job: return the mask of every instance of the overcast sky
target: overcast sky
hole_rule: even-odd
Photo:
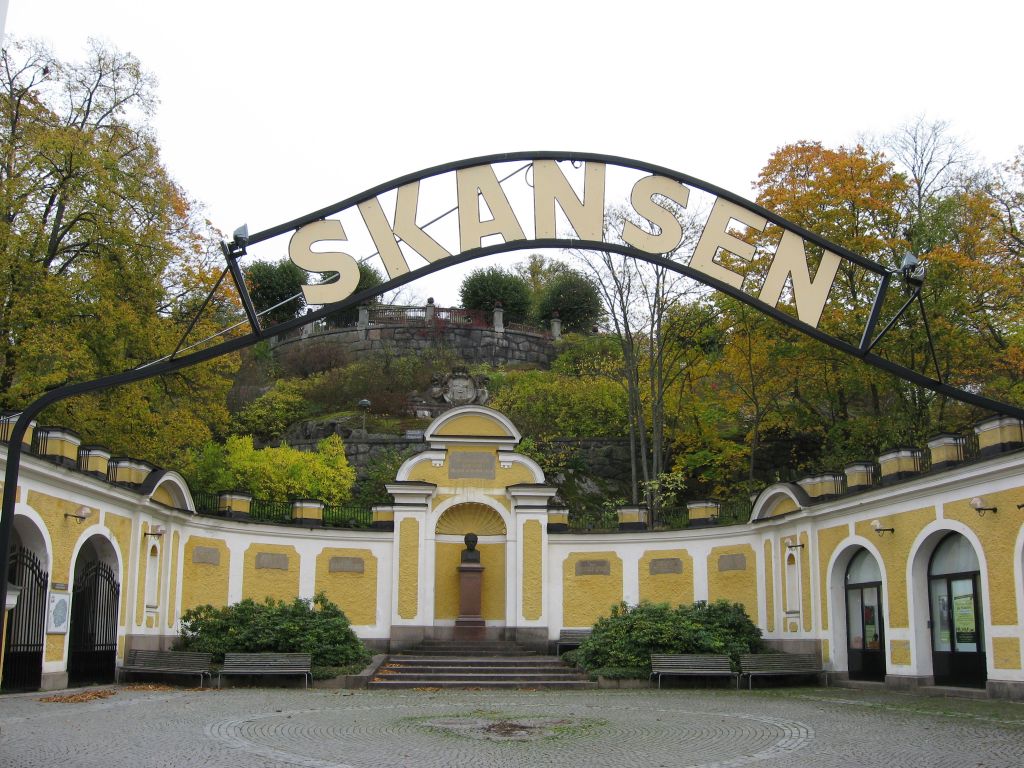
[[[1004,2],[743,2],[532,2],[366,2],[182,0],[159,4],[142,0],[9,0],[7,35],[45,40],[63,59],[81,59],[90,35],[137,55],[159,81],[160,107],[155,122],[166,166],[217,227],[229,233],[244,221],[256,232],[403,174],[448,161],[485,154],[521,150],[578,150],[620,155],[671,167],[751,198],[751,182],[775,148],[803,139],[850,145],[865,133],[883,134],[918,114],[948,121],[983,163],[1006,162],[1023,142],[1019,44],[1024,6]],[[435,295],[441,305],[457,303],[457,280],[436,280],[419,293]]]

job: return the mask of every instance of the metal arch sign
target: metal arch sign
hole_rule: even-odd
[[[274,326],[274,334],[284,333],[458,263],[503,252],[535,248],[595,250],[613,252],[649,262],[690,277],[751,306],[785,324],[853,356],[937,393],[998,413],[1024,419],[1024,409],[953,387],[873,353],[872,349],[894,320],[877,336],[875,330],[891,279],[902,275],[833,243],[721,188],[664,167],[620,157],[580,152],[518,152],[480,157],[450,163],[403,176],[305,216],[248,236],[238,236],[223,248],[252,330],[242,336],[141,368],[52,390],[24,408],[10,434],[0,525],[0,573],[5,573],[13,519],[23,437],[31,421],[47,406],[62,399],[181,370],[257,343],[264,335],[242,279],[238,261],[249,246],[290,234],[288,253],[293,262],[307,271],[340,275],[336,282],[306,287],[306,300],[322,308]],[[839,338],[818,328],[838,272],[845,265],[877,280],[877,289],[859,340]],[[452,179],[459,224],[448,240],[418,223],[421,184]],[[380,287],[355,293],[359,274],[355,257],[325,244],[349,242],[357,227],[378,253],[389,278]],[[605,227],[608,179],[615,173],[629,178],[631,215],[615,233]],[[690,253],[677,252],[683,233],[671,208],[693,209],[700,195],[706,215],[701,235]],[[532,170],[532,182],[525,206],[508,194],[494,168],[511,162]],[[734,234],[735,224],[760,232],[774,224],[781,233],[773,252],[765,255]],[[579,195],[561,163],[569,162],[578,172]],[[558,209],[575,236],[557,233]],[[754,270],[756,256],[770,259],[766,267]],[[920,284],[910,280],[914,298],[920,299]],[[785,295],[791,301],[792,311],[778,307]],[[0,577],[0,603],[6,592],[6,580]]]

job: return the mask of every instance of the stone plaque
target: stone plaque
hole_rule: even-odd
[[[461,452],[449,454],[449,479],[483,479],[492,480],[496,478],[496,458],[493,453],[477,452]]]
[[[192,562],[195,564],[207,564],[216,566],[220,565],[220,550],[214,547],[198,546],[193,549]]]
[[[576,562],[575,567],[575,576],[586,576],[593,575],[606,576],[610,575],[610,562],[607,560],[581,560]]]
[[[338,556],[329,558],[329,573],[364,573],[364,559],[359,557]]]
[[[719,555],[718,564],[718,569],[720,572],[727,571],[746,571],[746,559],[744,554]]]
[[[683,573],[683,566],[681,558],[654,558],[649,563],[649,575],[674,574],[679,574]]]
[[[255,569],[271,569],[288,570],[289,564],[289,559],[287,554],[261,552],[256,554]]]

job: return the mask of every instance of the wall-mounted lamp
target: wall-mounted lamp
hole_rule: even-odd
[[[148,536],[161,537],[166,531],[165,527],[161,525],[157,524],[143,535]]]
[[[997,513],[997,508],[994,506],[989,506],[983,497],[974,497],[969,502],[971,507],[977,512],[979,516],[983,516],[987,512]]]
[[[64,518],[73,518],[77,520],[79,524],[90,517],[92,513],[92,510],[85,506],[81,506],[74,512],[64,512]]]
[[[893,535],[895,530],[893,527],[882,527],[882,526],[879,520],[876,519],[871,521],[871,526],[876,533],[881,537],[887,532]]]

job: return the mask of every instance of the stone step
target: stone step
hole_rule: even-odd
[[[425,664],[421,665],[409,665],[398,667],[384,665],[379,668],[381,675],[422,675],[427,674],[440,676],[465,674],[478,675],[491,675],[498,677],[505,675],[554,675],[559,676],[568,674],[575,675],[580,673],[567,667],[560,667],[553,665],[546,665],[542,667],[488,667],[484,665],[439,666],[435,665]]]
[[[368,683],[368,687],[376,689],[447,688],[473,688],[506,689],[526,688],[533,689],[588,690],[597,689],[597,683],[586,680],[540,680],[529,682],[498,680],[494,678],[477,682],[455,681],[442,680],[418,681],[401,679],[387,680],[375,680]]]
[[[576,681],[580,679],[579,675],[571,671],[560,672],[547,670],[540,672],[505,672],[498,674],[483,672],[479,673],[471,672],[446,672],[442,673],[426,672],[409,672],[395,673],[379,668],[375,677],[383,680],[396,679],[426,682],[433,681],[460,682],[467,684],[472,684],[491,681],[514,682],[557,681]]]
[[[514,666],[518,667],[535,666],[564,666],[563,662],[556,657],[544,657],[540,656],[528,657],[509,657],[505,656],[487,657],[472,656],[458,657],[419,656],[393,655],[388,658],[388,663],[409,665],[466,666]]]
[[[509,641],[460,642],[454,641],[427,641],[418,646],[389,656],[368,684],[372,688],[424,688],[447,687],[480,688],[538,688],[589,689],[597,686],[583,675],[567,666],[556,656],[534,654]]]

